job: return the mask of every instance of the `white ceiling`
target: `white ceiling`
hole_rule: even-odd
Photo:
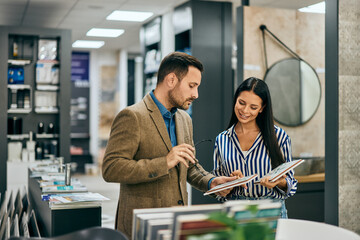
[[[154,13],[152,18],[170,11],[175,7],[187,1],[185,0],[0,0],[0,25],[20,26],[70,29],[72,30],[72,41],[79,40],[103,40],[106,44],[100,49],[126,49],[130,52],[140,52],[139,30],[144,23],[140,23],[117,21],[107,21],[106,18],[113,10],[127,10],[150,11]],[[268,7],[274,7],[296,9],[322,1],[321,0],[250,0],[250,5]],[[102,28],[120,28],[125,30],[125,33],[117,38],[107,38],[87,37],[85,33],[93,27]],[[242,0],[233,0],[234,6],[239,6]]]

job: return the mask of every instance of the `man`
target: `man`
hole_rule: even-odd
[[[198,99],[198,88],[201,82],[201,74],[203,67],[200,61],[193,57],[184,53],[174,52],[163,59],[159,68],[157,85],[155,90],[145,96],[142,101],[126,108],[117,115],[113,123],[103,162],[103,178],[108,182],[120,182],[120,194],[115,227],[131,237],[133,209],[167,207],[179,205],[187,205],[187,198],[186,181],[201,191],[205,191],[219,184],[237,179],[234,177],[216,177],[207,172],[196,162],[193,144],[193,130],[191,117],[184,110],[188,109],[193,100]],[[219,193],[224,196],[228,194],[230,189]]]

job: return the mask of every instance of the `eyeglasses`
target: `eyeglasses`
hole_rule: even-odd
[[[212,140],[210,139],[205,139],[198,141],[195,145],[194,143],[194,147],[195,147],[204,142],[212,142]],[[197,165],[198,164],[199,164],[198,158],[197,160],[195,157],[194,161],[195,159],[195,163],[194,165],[199,172],[204,176],[205,176],[203,172],[201,171]]]
[[[204,139],[199,141],[193,146],[195,147],[204,142],[212,142],[212,139]]]

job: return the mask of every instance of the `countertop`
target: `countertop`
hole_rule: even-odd
[[[295,174],[295,179],[297,179],[299,183],[303,183],[318,182],[324,182],[325,180],[325,173],[317,173],[315,174],[308,175],[302,176],[296,176]]]

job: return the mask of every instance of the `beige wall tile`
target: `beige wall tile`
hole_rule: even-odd
[[[259,26],[263,24],[291,49],[307,62],[315,69],[324,70],[325,64],[325,31],[324,26],[325,18],[323,14],[301,13],[295,10],[291,10],[253,7],[244,7],[244,62],[245,66],[244,79],[253,76],[263,79],[266,70],[264,62],[264,56],[262,36]],[[306,123],[297,127],[286,127],[280,124],[277,124],[286,130],[292,141],[292,146],[293,156],[297,157],[304,153],[308,153],[318,157],[324,157],[325,153],[325,142],[324,138],[325,124],[325,111],[324,102],[325,80],[324,72],[319,74],[322,91],[322,97],[320,101],[319,107],[314,116]],[[280,60],[293,56],[269,35],[265,33],[267,55],[268,57],[268,67]],[[252,70],[255,68],[259,70]]]

